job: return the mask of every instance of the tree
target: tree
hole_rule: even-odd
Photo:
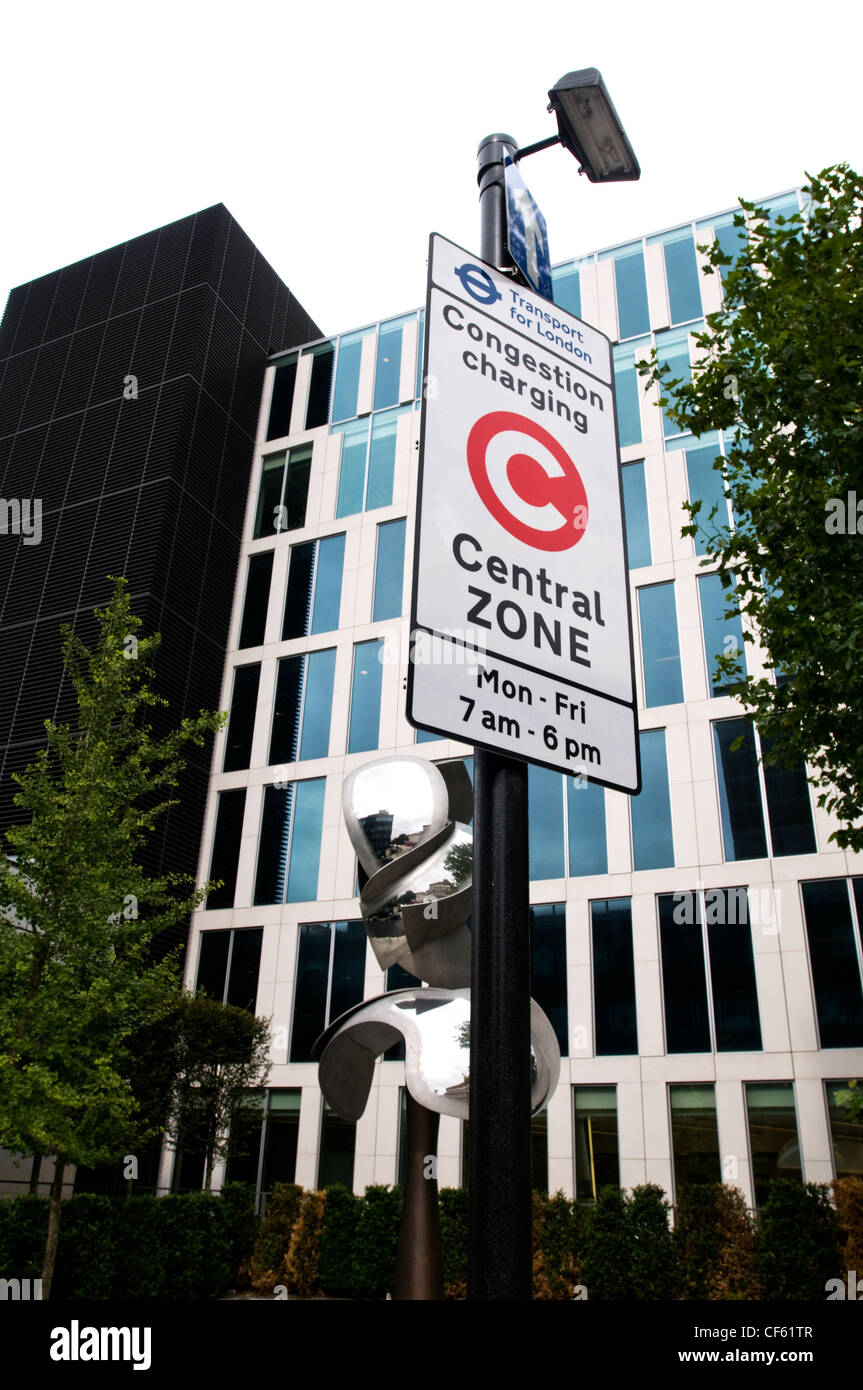
[[[733,530],[714,513],[702,518],[698,499],[686,503],[691,519],[682,534],[708,533],[707,565],[716,562],[733,612],[738,606],[758,631],[771,676],[753,677],[733,654],[718,658],[717,673],[761,729],[765,761],[790,766],[806,759],[819,804],[836,814],[841,826],[831,837],[840,847],[863,848],[863,741],[859,729],[863,702],[863,489],[857,503],[863,421],[863,179],[846,165],[837,165],[808,180],[806,212],[770,223],[767,211],[742,200],[735,220],[742,242],[735,260],[714,244],[705,248],[707,273],[724,272],[724,310],[706,318],[709,331],[695,336],[701,355],[688,382],[674,377],[655,355],[638,369],[665,392],[660,402],[674,421],[697,436],[725,430],[724,480],[733,507]]]
[[[100,634],[92,652],[66,626],[62,629],[64,662],[78,701],[77,728],[46,721],[47,745],[16,779],[20,789],[13,800],[31,819],[7,831],[8,855],[0,854],[0,1143],[13,1151],[56,1156],[42,1281],[44,1296],[49,1297],[59,1229],[63,1174],[67,1164],[91,1165],[116,1159],[154,1131],[143,1123],[130,1081],[134,1035],[168,1010],[177,994],[177,954],[155,958],[153,938],[195,909],[211,885],[198,889],[186,875],[149,876],[141,866],[141,854],[159,816],[166,810],[183,764],[181,753],[187,743],[198,745],[225,721],[221,714],[203,713],[157,740],[148,721],[149,710],[167,704],[150,686],[159,636],[135,637],[141,621],[132,614],[124,579],[116,579],[109,607],[96,611]]]
[[[174,1056],[175,1077],[172,1089],[168,1121],[175,1147],[179,1144],[192,1151],[203,1152],[205,1159],[205,1189],[210,1190],[215,1161],[236,1155],[236,1139],[248,1126],[246,1122],[261,1114],[259,1089],[265,1085],[270,1067],[270,1021],[257,1017],[245,1010],[210,999],[204,993],[183,995],[169,1019],[175,1039]]]

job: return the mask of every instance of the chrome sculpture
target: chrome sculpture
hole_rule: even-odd
[[[355,1122],[365,1110],[377,1058],[404,1038],[408,1161],[396,1277],[395,1298],[432,1299],[443,1297],[436,1181],[426,1179],[423,1162],[436,1151],[439,1114],[469,1119],[471,937],[467,922],[472,907],[472,844],[473,789],[463,761],[435,764],[413,756],[375,759],[350,773],[343,784],[343,815],[358,861],[360,907],[371,946],[382,971],[398,964],[428,986],[396,990],[356,1006],[333,1021],[313,1046],[321,1089],[329,1105],[346,1121]],[[555,1032],[539,1005],[531,999],[531,1110],[535,1114],[548,1103],[559,1078],[560,1054]]]

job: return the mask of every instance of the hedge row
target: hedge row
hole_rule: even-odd
[[[670,1224],[670,1206],[661,1187],[647,1183],[627,1193],[616,1187],[603,1188],[594,1207],[583,1208],[562,1195],[534,1194],[534,1297],[538,1299],[641,1300],[826,1299],[827,1281],[863,1264],[863,1178],[834,1182],[835,1207],[826,1186],[777,1180],[756,1220],[738,1189],[720,1184],[697,1185],[681,1190],[673,1231]],[[400,1206],[399,1190],[371,1186],[363,1199],[337,1186],[322,1193],[279,1188],[262,1224],[249,1269],[250,1284],[262,1295],[281,1287],[289,1296],[379,1298],[393,1287]],[[467,1192],[446,1188],[439,1193],[446,1297],[465,1298],[467,1270]]]
[[[220,1193],[119,1199],[83,1194],[64,1201],[54,1291],[56,1299],[204,1299],[221,1297],[231,1287],[249,1287],[263,1295],[381,1299],[393,1288],[401,1202],[401,1190],[370,1186],[362,1198],[339,1186],[307,1193],[295,1185],[278,1185],[261,1223],[255,1218],[251,1189],[232,1183]],[[534,1298],[549,1300],[790,1299],[825,1300],[827,1281],[863,1267],[863,1179],[849,1178],[833,1183],[834,1203],[826,1186],[780,1180],[774,1183],[756,1221],[738,1189],[715,1183],[682,1189],[672,1231],[669,1204],[662,1189],[650,1183],[627,1192],[613,1187],[603,1188],[595,1205],[585,1209],[560,1194],[534,1194]],[[23,1196],[0,1201],[0,1276],[38,1278],[47,1227],[47,1198]],[[467,1191],[447,1188],[439,1193],[446,1297],[465,1298],[467,1270]]]
[[[235,1284],[238,1268],[250,1257],[256,1225],[252,1190],[239,1184],[226,1185],[221,1194],[196,1193],[162,1197],[134,1196],[128,1199],[79,1194],[63,1203],[52,1300],[95,1300],[132,1299],[194,1300],[218,1298]],[[48,1198],[26,1195],[0,1201],[0,1276],[37,1279],[40,1275],[48,1222]]]

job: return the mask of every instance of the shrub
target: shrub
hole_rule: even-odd
[[[719,1212],[719,1196],[720,1182],[699,1184],[682,1184],[678,1193],[674,1234],[674,1245],[679,1267],[681,1298],[703,1300],[708,1298],[709,1275],[719,1264],[722,1243]]]
[[[630,1247],[631,1284],[628,1297],[642,1300],[668,1300],[677,1296],[680,1279],[677,1259],[668,1217],[671,1208],[663,1189],[654,1183],[634,1187],[627,1202],[626,1213]]]
[[[715,1267],[708,1271],[706,1283],[706,1297],[711,1300],[755,1300],[761,1298],[761,1288],[758,1280],[757,1225],[739,1188],[726,1184],[717,1184],[716,1207],[719,1237],[719,1248]]]
[[[597,1201],[589,1214],[585,1230],[581,1281],[586,1287],[589,1301],[631,1298],[630,1261],[630,1234],[625,1194],[619,1187],[607,1186],[600,1189]]]
[[[71,1299],[103,1300],[112,1298],[117,1265],[121,1257],[122,1247],[117,1244],[116,1218],[117,1202],[106,1196],[81,1193],[63,1203],[54,1280],[51,1292],[52,1299],[60,1301]]]
[[[551,1196],[534,1191],[533,1196],[533,1297],[542,1300],[568,1300],[572,1298],[575,1285],[579,1283],[579,1216],[577,1207],[560,1191]]]
[[[761,1212],[761,1228],[758,1241],[758,1274],[765,1299],[824,1300],[826,1282],[839,1274],[841,1264],[839,1252],[840,1235],[836,1213],[830,1201],[827,1186],[778,1178],[771,1183],[768,1197]]]
[[[325,1294],[332,1297],[349,1297],[352,1286],[352,1271],[355,1237],[360,1214],[360,1200],[345,1185],[335,1184],[326,1189],[326,1200],[320,1250],[319,1275],[320,1287]]]
[[[34,1194],[23,1194],[0,1200],[0,1273],[6,1278],[38,1278],[41,1274],[47,1232],[48,1214],[48,1199]]]
[[[248,1288],[250,1281],[250,1262],[258,1232],[259,1224],[255,1209],[255,1189],[248,1184],[237,1182],[224,1184],[219,1195],[224,1208],[224,1215],[230,1247],[230,1260],[234,1288]]]
[[[468,1191],[463,1188],[444,1188],[439,1191],[439,1206],[445,1298],[450,1300],[465,1299],[467,1292],[468,1232]]]
[[[294,1226],[284,1268],[285,1278],[289,1293],[307,1299],[317,1292],[321,1237],[323,1228],[326,1197],[323,1191],[312,1191],[304,1194],[297,1219]]]
[[[840,1254],[840,1259],[843,1270],[847,1272],[853,1270],[857,1272],[859,1281],[863,1283],[863,1178],[847,1177],[833,1182],[832,1186],[839,1224],[843,1239]]]
[[[299,1212],[303,1189],[295,1184],[276,1184],[260,1226],[250,1265],[252,1287],[258,1292],[271,1294],[275,1285],[281,1282],[281,1273],[289,1247],[293,1227]]]
[[[398,1235],[401,1213],[401,1189],[383,1186],[367,1186],[357,1227],[352,1267],[352,1290],[355,1297],[373,1299],[383,1298],[388,1290],[392,1290],[394,1282]]]

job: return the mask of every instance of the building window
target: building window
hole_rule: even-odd
[[[665,729],[641,731],[639,736],[642,776],[642,789],[639,795],[630,798],[634,870],[640,870],[674,866],[674,854],[665,734]]]
[[[267,440],[281,438],[291,433],[291,419],[296,381],[298,357],[298,353],[293,353],[287,358],[281,360],[275,369],[267,432]]]
[[[408,405],[380,412],[374,415],[334,427],[334,433],[341,433],[343,437],[336,516],[341,517],[390,505],[392,501],[398,420],[413,407]]]
[[[238,929],[205,931],[200,935],[196,987],[205,991],[211,999],[255,1012],[263,932],[263,928],[247,927]]]
[[[642,443],[642,431],[640,405],[642,392],[635,363],[649,355],[651,345],[649,337],[638,341],[613,348],[613,357],[617,422],[620,447]]]
[[[670,317],[671,324],[679,324],[701,317],[702,311],[699,278],[694,239],[688,226],[649,239],[648,245],[659,244],[663,246]]]
[[[262,645],[265,638],[265,633],[274,553],[271,549],[250,557],[248,567],[247,580],[239,642],[240,649]]]
[[[573,1086],[574,1125],[575,1195],[578,1202],[595,1202],[602,1187],[609,1185],[619,1186],[619,1150],[616,1093],[615,1086]]]
[[[801,883],[821,1048],[863,1046],[863,996],[858,948],[859,940],[855,941],[851,902],[846,879],[827,879]]]
[[[380,325],[378,333],[373,407],[375,411],[398,404],[401,366],[403,330],[405,324],[414,319],[416,315],[410,315]]]
[[[296,986],[294,1002],[290,1057],[291,1063],[312,1061],[312,1045],[332,1022],[363,999],[366,947],[366,934],[363,922],[341,922],[304,924],[300,928]]]
[[[417,402],[421,401],[423,394],[424,333],[425,329],[425,310],[423,309],[419,312],[418,329],[417,352],[416,382],[415,395]]]
[[[722,829],[726,861],[765,857],[769,854],[763,807],[763,796],[767,803],[773,857],[816,852],[816,847],[808,784],[802,763],[791,769],[759,767],[755,729],[748,719],[738,718],[713,724]]]
[[[339,337],[335,382],[331,417],[334,422],[347,420],[357,415],[359,382],[363,345],[366,338],[371,337],[375,329],[365,329]]]
[[[581,318],[580,274],[576,264],[572,262],[563,266],[552,269],[553,298],[555,303],[576,317]]]
[[[747,238],[746,228],[733,225],[736,213],[730,212],[717,217],[712,221],[703,222],[697,225],[696,232],[699,242],[706,241],[706,234],[710,232],[719,245],[722,252],[731,258],[731,264],[720,266],[720,274],[723,285],[736,259],[746,244]]]
[[[253,534],[254,539],[300,528],[305,525],[313,446],[309,444],[264,457]]]
[[[340,1183],[352,1191],[353,1183],[356,1131],[356,1124],[342,1120],[324,1101],[323,1108],[317,1182],[317,1188],[321,1190]]]
[[[604,789],[581,778],[567,777],[560,773],[531,764],[528,769],[530,814],[529,833],[529,872],[531,880],[581,876],[607,872]]]
[[[328,756],[336,649],[325,649],[284,658],[279,661],[274,702],[269,757],[269,764],[285,764]]]
[[[755,1200],[756,1206],[762,1206],[769,1195],[769,1184],[776,1179],[790,1179],[803,1180],[793,1087],[792,1083],[747,1083],[745,1089]]]
[[[531,1157],[532,1189],[535,1191],[548,1192],[548,1154],[547,1111],[531,1116]],[[469,1188],[470,1152],[470,1127],[468,1121],[461,1121],[461,1187]]]
[[[538,905],[530,908],[531,958],[531,994],[547,1016],[555,1031],[562,1057],[569,1054],[567,998],[566,908],[564,903]]]
[[[380,703],[381,697],[383,639],[374,639],[354,646],[350,719],[347,752],[352,753],[376,749],[379,745]]]
[[[708,550],[708,538],[729,524],[729,504],[725,495],[724,474],[721,467],[717,469],[713,466],[721,458],[718,441],[716,445],[687,449],[685,453],[689,501],[701,501],[701,506],[694,523],[697,528],[694,538],[695,554],[702,557]]]
[[[655,333],[655,341],[657,356],[662,367],[666,366],[670,369],[669,378],[688,382],[691,377],[691,367],[689,337],[703,330],[703,323],[699,321],[684,328],[673,328]],[[665,438],[687,432],[671,420],[666,407],[662,407],[663,428]],[[662,394],[674,402],[674,392],[664,387]]]
[[[726,617],[726,611],[730,602],[730,596],[726,596],[719,574],[712,573],[698,577],[698,586],[709,690],[712,696],[720,696],[728,691],[728,683],[717,678],[716,661],[720,655],[731,655],[739,660],[742,670],[746,672],[746,661],[741,620],[737,611]]]
[[[630,569],[652,564],[648,509],[643,460],[623,465],[621,472],[628,565]]]
[[[310,430],[327,424],[329,417],[329,409],[334,357],[334,346],[330,341],[317,345],[303,353],[303,358],[311,356],[312,360],[305,423],[305,429]]]
[[[282,634],[282,641],[338,629],[339,624],[344,557],[345,535],[341,534],[291,546],[290,560]]]
[[[825,1082],[825,1086],[832,1145],[834,1171],[837,1178],[852,1177],[863,1178],[863,1126],[849,1119],[846,1109],[837,1102],[836,1094],[848,1089],[848,1079]]]
[[[658,903],[667,1053],[672,1054],[690,1052],[760,1050],[762,1046],[747,891],[741,889],[709,889],[704,893],[690,891],[658,896]]]
[[[372,619],[376,622],[401,616],[403,607],[404,558],[406,520],[402,519],[379,524],[377,528],[377,537],[374,592]]]
[[[650,324],[643,247],[641,241],[600,254],[599,261],[611,259],[614,264],[614,271],[619,337],[624,340],[649,331]]]
[[[673,1168],[675,1188],[678,1194],[682,1185],[689,1183],[698,1184],[721,1181],[721,1171],[714,1085],[670,1085],[670,1091]]]
[[[235,667],[231,707],[226,739],[223,769],[226,772],[249,768],[256,712],[260,672],[260,663]]]
[[[209,879],[222,881],[222,886],[209,893],[206,902],[206,909],[219,909],[233,906],[235,892],[246,795],[246,788],[219,792],[211,863]]]
[[[645,697],[645,706],[650,707],[683,702],[683,694],[677,621],[673,581],[637,589]]]
[[[633,1055],[638,1053],[633,946],[630,899],[624,898],[591,902],[595,1052],[596,1056],[617,1055]]]
[[[265,786],[254,899],[255,905],[316,900],[326,778],[319,778],[280,785]]]

